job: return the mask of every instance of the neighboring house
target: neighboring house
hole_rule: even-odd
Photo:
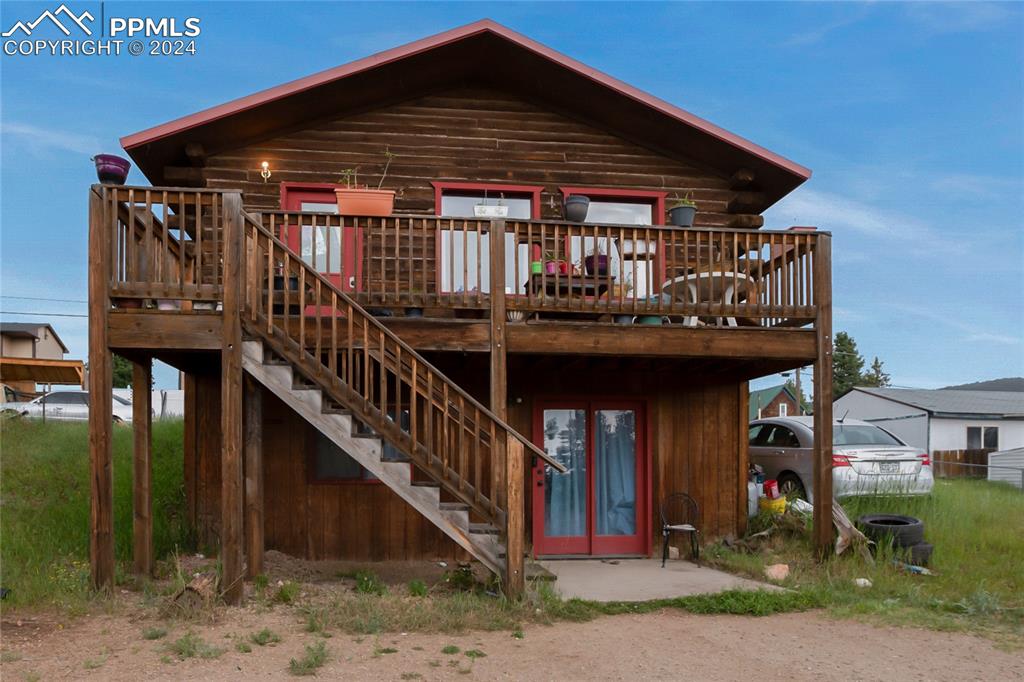
[[[185,372],[185,483],[189,514],[204,542],[220,543],[224,583],[236,599],[244,547],[250,576],[260,572],[264,547],[311,559],[385,560],[479,559],[514,593],[522,586],[524,552],[537,556],[649,556],[660,537],[659,507],[670,493],[688,491],[699,504],[704,538],[743,533],[746,521],[748,380],[815,363],[825,386],[830,380],[830,234],[811,229],[767,231],[761,213],[808,179],[808,169],[490,21],[480,21],[131,135],[121,143],[154,188],[95,186],[90,190],[90,362],[94,382],[107,379],[111,350],[134,359],[138,385],[147,387],[152,357]],[[95,473],[93,578],[107,585],[114,574],[108,480]],[[93,409],[91,463],[100,472],[109,458],[109,419]],[[691,194],[697,205],[694,227],[666,225],[672,198]],[[383,209],[338,210],[365,183],[382,190]],[[831,542],[831,495],[821,495],[818,546]],[[136,569],[144,572],[150,544],[144,517],[135,539]],[[589,197],[589,213],[569,222],[562,209],[571,195]],[[817,443],[819,462],[831,462],[828,436]],[[830,406],[817,404],[814,411],[827,421]]]
[[[748,415],[750,420],[771,417],[800,416],[797,399],[792,389],[786,384],[750,391]]]
[[[0,322],[0,380],[9,390],[4,391],[3,402],[30,399],[36,395],[36,384],[82,384],[82,361],[64,360],[68,350],[52,326],[46,322],[32,323]]]
[[[876,423],[908,443],[929,452],[970,449],[1007,450],[1024,446],[1024,392],[939,389],[854,388],[834,402],[833,411],[836,418],[850,417]]]

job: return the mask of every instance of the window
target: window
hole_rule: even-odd
[[[784,402],[779,404],[778,416],[788,416],[788,405]]]
[[[507,218],[525,220],[539,218],[541,186],[534,186],[435,182],[435,211],[438,215],[454,217],[475,218],[475,206],[483,204],[490,206],[502,205],[508,207]],[[485,232],[469,231],[457,226],[452,229],[441,229],[438,236],[440,260],[439,285],[442,292],[480,291],[486,293],[490,291],[490,272],[489,235]],[[527,244],[519,245],[519,272],[515,272],[515,243],[513,234],[505,234],[505,256],[506,290],[517,294],[528,278],[530,257]]]
[[[67,392],[56,392],[45,395],[39,399],[40,405],[44,400],[47,405],[82,405],[86,404],[85,395],[81,393]]]
[[[377,480],[369,471],[364,468],[346,452],[335,444],[318,430],[314,430],[313,459],[313,479],[318,482],[341,481],[373,481]]]
[[[750,445],[755,445],[759,433],[767,428],[765,425],[758,424],[750,427],[748,433],[748,441]]]
[[[577,187],[559,187],[563,197],[575,194],[587,196],[590,200],[586,222],[646,226],[664,223],[666,192],[641,190]],[[618,239],[611,240],[601,239],[597,245],[608,257],[610,272],[621,273],[625,281],[632,285],[634,298],[644,298],[656,294],[657,283],[663,280],[660,261],[630,257]],[[576,262],[594,250],[593,240],[573,238],[570,248],[572,261]]]
[[[303,216],[298,224],[282,224],[280,238],[307,263],[320,272],[326,274],[333,283],[348,290],[355,289],[361,267],[361,230],[351,227],[342,228],[334,218],[329,226],[327,216]],[[281,206],[282,210],[337,214],[336,185],[311,183],[281,183]]]
[[[998,449],[998,427],[967,427],[967,449]]]
[[[837,446],[844,445],[885,445],[900,446],[904,444],[890,433],[876,426],[869,425],[837,424],[833,426],[833,445]]]

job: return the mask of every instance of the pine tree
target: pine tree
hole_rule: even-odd
[[[126,388],[130,386],[133,379],[133,369],[130,361],[116,354],[112,354],[112,386],[115,388]]]
[[[861,380],[861,385],[873,387],[882,387],[889,386],[890,382],[890,375],[884,372],[883,362],[875,355],[868,372],[862,375]]]
[[[864,359],[860,354],[852,337],[843,330],[835,334],[833,360],[833,394],[838,397],[862,382],[862,372],[864,365]]]

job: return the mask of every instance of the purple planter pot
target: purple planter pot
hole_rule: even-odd
[[[608,273],[609,263],[607,255],[600,255],[596,256],[587,256],[584,260],[586,274],[591,275],[596,274],[600,276],[606,276]]]
[[[117,185],[123,185],[127,178],[131,165],[128,160],[115,155],[105,154],[98,154],[92,158],[95,164],[97,175],[99,180],[102,184]]]

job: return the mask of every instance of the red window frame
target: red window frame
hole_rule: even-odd
[[[431,182],[434,189],[434,215],[441,217],[442,196],[445,191],[464,192],[484,191],[500,195],[501,193],[521,195],[529,195],[531,204],[531,220],[541,220],[541,194],[544,186],[493,183],[454,182],[444,181],[435,181]],[[435,285],[438,292],[449,293],[453,292],[443,292],[442,285],[442,269],[440,265],[442,261],[441,230],[439,225],[435,237],[435,261],[438,265],[435,274]]]
[[[532,520],[532,557],[566,554],[600,556],[638,553],[650,557],[652,550],[652,461],[649,400],[639,397],[570,395],[543,399],[535,402],[533,410],[533,442],[543,450],[544,416],[545,409],[583,409],[587,414],[587,449],[588,471],[593,471],[593,450],[592,417],[596,411],[610,409],[631,409],[636,411],[637,422],[637,537],[597,536],[592,529],[594,509],[594,489],[593,474],[588,472],[587,487],[587,532],[585,536],[547,539],[544,543],[549,551],[538,554],[539,540],[544,537],[544,463],[538,458],[531,470]]]
[[[337,272],[322,273],[342,289],[348,291],[348,277],[354,278],[356,291],[360,291],[362,286],[363,240],[363,228],[343,229],[342,242],[342,254],[343,262],[339,264],[340,268]],[[316,201],[320,203],[333,203],[336,199],[335,190],[344,187],[338,184],[324,183],[282,182],[280,186],[280,208],[284,211],[300,211],[303,201]],[[292,226],[282,223],[278,237],[295,253],[301,255],[301,231],[288,229]]]

